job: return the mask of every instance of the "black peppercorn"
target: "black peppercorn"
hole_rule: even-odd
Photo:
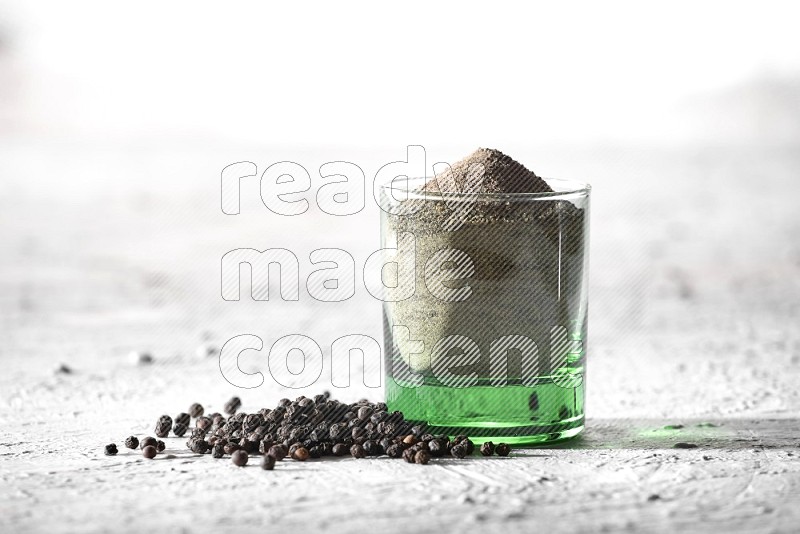
[[[180,413],[176,416],[174,421],[175,425],[181,424],[182,425],[188,426],[191,422],[189,414],[187,413],[181,412],[183,413]]]
[[[404,450],[401,444],[394,443],[388,446],[385,451],[388,456],[392,458],[400,458],[402,455]]]
[[[166,447],[165,443],[161,440],[157,440],[156,444],[156,448],[157,452],[162,452],[164,451]]]
[[[238,409],[240,408],[241,404],[241,400],[237,397],[233,396],[224,406],[225,413],[231,414],[235,414]]]
[[[183,437],[188,429],[188,425],[185,425],[180,423],[176,423],[173,428],[173,432],[175,436],[179,437]]]
[[[357,444],[353,444],[350,448],[350,452],[353,458],[364,458],[366,455],[364,449],[362,445],[355,443]]]
[[[384,411],[376,411],[370,416],[369,421],[375,425],[376,425],[382,421],[387,417],[388,417],[388,413]]]
[[[213,422],[209,418],[202,416],[196,420],[196,428],[199,429],[203,430],[207,430],[212,426]]]
[[[508,453],[509,455],[511,449],[509,445],[504,443],[498,443],[496,447],[495,448],[495,453],[499,456],[508,456]]]
[[[112,443],[111,444],[107,444],[104,449],[104,454],[110,456],[117,455],[118,451],[116,444]]]
[[[394,436],[396,433],[396,428],[395,424],[389,421],[382,421],[377,425],[376,430],[380,435],[387,436]]]
[[[236,422],[237,424],[238,422],[241,427],[241,424],[244,420],[247,415],[246,413],[242,412],[238,412],[230,417],[230,421]]]
[[[281,461],[285,458],[287,454],[287,450],[283,446],[278,444],[279,445],[274,445],[268,450],[268,455],[274,457],[277,461]]]
[[[167,437],[172,429],[172,420],[170,416],[166,415],[162,415],[158,420],[155,426],[154,432],[156,436],[160,438]]]
[[[334,456],[344,456],[348,454],[349,450],[348,446],[343,443],[337,443],[332,447],[332,452]]]
[[[264,422],[262,416],[256,413],[254,414],[250,414],[246,416],[242,423],[242,426],[245,431],[249,433],[254,431],[256,429]]]
[[[371,417],[373,413],[373,409],[368,406],[363,406],[358,409],[357,416],[359,420],[363,421],[367,421]]]
[[[248,461],[248,455],[245,451],[241,450],[236,450],[232,455],[232,462],[236,465],[241,467],[246,465]]]
[[[157,452],[156,447],[149,445],[145,447],[144,446],[142,453],[145,458],[150,459],[154,459],[157,454]]]
[[[232,455],[232,454],[240,449],[240,447],[238,443],[232,441],[227,443],[224,446],[224,450],[225,454],[227,454]]]
[[[212,452],[212,456],[217,459],[221,458],[225,455],[224,445],[218,443],[214,445]]]
[[[208,442],[202,439],[193,439],[189,441],[189,446],[190,450],[196,454],[204,454],[208,451],[209,447]]]
[[[276,458],[268,454],[263,457],[261,465],[262,469],[267,470],[273,470],[276,462]]]
[[[408,463],[414,463],[415,459],[415,457],[417,450],[412,447],[405,449],[402,453],[402,458]]]
[[[125,446],[130,449],[136,449],[139,445],[139,441],[137,437],[135,436],[129,436],[125,441]]]
[[[291,455],[292,459],[299,461],[303,461],[307,460],[310,456],[309,451],[305,447],[299,446],[301,447],[297,447]]]
[[[270,439],[265,439],[261,441],[260,440],[258,447],[258,452],[261,454],[265,454],[265,455],[269,453],[269,449],[274,445],[274,441]]]
[[[450,448],[450,452],[453,457],[461,459],[467,456],[467,446],[460,443],[458,443]]]
[[[483,443],[480,447],[480,451],[481,455],[486,456],[491,456],[494,454],[495,448],[494,444],[490,441],[488,441]]]
[[[380,445],[376,442],[372,440],[368,440],[363,443],[364,452],[368,456],[377,456],[383,453],[383,450]]]
[[[439,457],[444,455],[447,449],[447,445],[445,440],[437,438],[435,438],[427,442],[429,451],[432,457]]]
[[[461,435],[456,437],[454,441],[456,445],[463,445],[466,450],[466,455],[471,455],[474,451],[474,444],[467,436]]]
[[[415,463],[424,465],[429,463],[431,457],[429,452],[425,450],[421,450],[415,453],[414,459]]]
[[[140,446],[142,450],[147,446],[151,446],[155,447],[158,441],[154,438],[149,436],[144,438],[140,441]]]
[[[258,443],[251,441],[244,437],[238,441],[239,446],[239,450],[244,451],[249,454],[256,452],[258,448]]]
[[[539,401],[538,396],[536,392],[532,392],[529,397],[528,402],[528,406],[530,410],[534,412],[538,410],[539,408]]]
[[[198,403],[193,403],[189,408],[189,415],[193,418],[197,418],[203,415],[204,413],[204,409],[202,405]]]

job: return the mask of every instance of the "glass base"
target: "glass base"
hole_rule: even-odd
[[[402,411],[407,420],[424,423],[432,434],[467,435],[478,444],[486,441],[501,442],[518,445],[540,445],[568,439],[579,435],[584,427],[584,388],[582,383],[576,387],[562,387],[547,379],[533,386],[518,385],[501,387],[479,386],[456,388],[424,384],[417,387],[404,387],[388,377],[386,389],[386,401],[389,409]]]
[[[489,440],[496,444],[501,442],[513,445],[525,445],[532,446],[550,444],[574,438],[584,430],[583,418],[581,417],[578,426],[565,425],[540,427],[531,426],[523,427],[515,427],[506,433],[492,429],[477,427],[443,427],[432,425],[427,425],[428,431],[433,434],[445,434],[451,437],[458,435],[467,435],[475,444],[481,444]]]

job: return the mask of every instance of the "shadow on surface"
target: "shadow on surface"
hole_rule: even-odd
[[[739,450],[750,449],[796,449],[800,444],[800,418],[742,419],[727,418],[723,419],[587,419],[586,429],[582,434],[571,440],[536,448],[561,449],[717,449]]]

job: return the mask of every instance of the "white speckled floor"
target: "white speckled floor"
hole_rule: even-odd
[[[334,158],[358,162],[369,177],[398,150],[375,154],[355,151],[232,149],[41,145],[15,141],[2,145],[0,212],[0,327],[2,331],[0,393],[0,532],[142,532],[144,528],[191,532],[232,531],[435,532],[473,527],[502,532],[621,530],[673,532],[790,532],[797,528],[800,484],[800,229],[800,150],[769,148],[539,150],[512,154],[543,175],[585,179],[594,183],[587,428],[584,438],[551,448],[520,450],[508,458],[447,460],[425,467],[387,459],[283,462],[273,473],[189,454],[179,438],[169,438],[167,453],[152,462],[124,449],[117,457],[102,456],[103,444],[149,433],[158,414],[184,411],[193,400],[217,410],[232,393],[242,396],[245,410],[270,405],[288,393],[272,383],[242,393],[223,380],[216,360],[194,355],[200,343],[220,344],[236,334],[253,333],[269,344],[285,333],[303,332],[325,346],[344,333],[362,333],[380,339],[380,306],[358,285],[355,299],[331,308],[302,297],[298,303],[223,302],[219,295],[219,258],[237,247],[288,247],[301,256],[322,245],[348,249],[360,264],[379,243],[374,205],[355,217],[333,219],[313,213],[287,222],[267,213],[252,186],[242,200],[242,215],[228,218],[219,211],[219,172],[226,164],[250,158],[262,168],[278,159],[297,160],[311,170]],[[335,393],[344,400],[381,394],[355,384]],[[155,364],[137,367],[126,359],[131,350],[151,350]],[[72,374],[53,373],[62,361],[74,369]],[[697,449],[673,449],[675,442],[697,443]],[[330,388],[328,369],[315,391]],[[242,362],[245,367],[264,367],[255,357]]]

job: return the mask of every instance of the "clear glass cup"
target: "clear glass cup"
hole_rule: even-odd
[[[423,179],[410,179],[383,185],[381,193],[381,226],[383,257],[382,281],[386,288],[383,308],[386,363],[386,402],[391,410],[401,410],[407,419],[427,424],[432,433],[467,434],[476,442],[499,441],[515,444],[551,442],[576,436],[584,429],[585,369],[587,338],[589,212],[590,186],[570,181],[545,179],[554,192],[501,194],[423,192]]]

